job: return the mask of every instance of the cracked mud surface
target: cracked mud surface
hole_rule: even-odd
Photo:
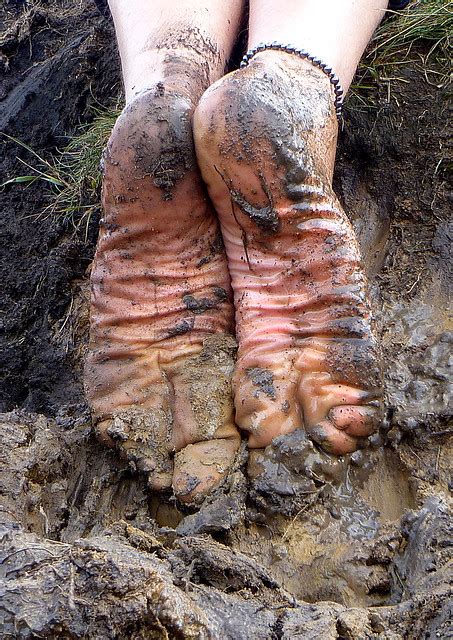
[[[348,109],[340,142],[335,187],[358,232],[367,263],[386,366],[387,419],[370,450],[339,460],[318,451],[301,431],[282,438],[247,462],[245,450],[224,486],[197,511],[182,511],[172,500],[149,493],[144,477],[94,440],[81,388],[81,359],[87,336],[86,271],[93,254],[98,220],[90,222],[87,242],[60,218],[30,218],[46,203],[44,186],[36,182],[26,190],[13,186],[1,192],[3,232],[1,271],[4,294],[0,447],[0,618],[1,638],[198,638],[409,639],[449,637],[449,596],[451,456],[448,383],[451,336],[447,315],[449,186],[443,156],[447,137],[446,96],[412,69],[400,68],[408,82],[392,89],[403,109],[383,101],[379,114]],[[98,18],[93,4],[58,1],[53,9],[39,5],[24,14],[19,3],[7,1],[4,8],[6,29],[0,37],[1,65],[6,72],[0,81],[1,126],[42,154],[53,152],[81,121],[88,121],[94,100],[105,104],[118,93],[118,72],[109,23]],[[12,143],[5,146],[4,170],[8,177],[22,171],[15,156],[28,157]],[[259,393],[272,393],[272,381],[263,369],[249,371]],[[210,301],[195,301],[197,309],[222,297],[219,291]]]

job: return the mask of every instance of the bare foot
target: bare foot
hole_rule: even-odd
[[[200,101],[195,114],[194,129],[198,161],[220,219],[234,291],[239,355],[234,381],[236,416],[239,427],[248,431],[251,448],[267,446],[273,438],[302,427],[329,452],[341,454],[355,450],[363,439],[377,428],[380,418],[381,374],[366,293],[366,283],[359,250],[352,228],[331,188],[337,131],[331,86],[326,76],[308,62],[282,52],[269,51],[256,55],[247,68],[230,74],[209,88]]]
[[[103,191],[104,214],[92,274],[91,339],[85,372],[85,385],[99,437],[108,445],[118,447],[124,456],[147,474],[151,488],[162,489],[172,485],[177,496],[185,502],[196,502],[221,481],[233,462],[240,440],[233,418],[231,386],[235,347],[232,331],[233,316],[230,284],[221,236],[195,163],[191,124],[193,105],[188,97],[160,82],[130,102],[117,122],[106,152]]]

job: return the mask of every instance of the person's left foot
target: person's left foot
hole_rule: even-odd
[[[195,161],[191,125],[193,102],[190,97],[165,86],[163,82],[138,96],[126,107],[116,124],[107,149],[103,187],[104,214],[91,277],[92,292],[90,345],[85,368],[85,386],[98,436],[106,444],[119,449],[123,456],[147,475],[150,487],[158,491],[173,486],[174,494],[185,503],[198,502],[224,479],[233,463],[240,443],[240,436],[234,423],[231,383],[236,345],[233,335],[233,312],[226,260],[217,221],[205,192]]]
[[[302,427],[326,450],[340,455],[354,450],[377,428],[380,418],[381,376],[377,346],[373,335],[364,272],[354,232],[331,188],[337,129],[331,86],[327,77],[308,62],[285,53],[267,52],[257,55],[247,68],[234,72],[211,87],[202,98],[195,113],[194,130],[198,161],[220,219],[235,299],[239,353],[234,382],[237,425],[249,432],[249,446],[253,448],[267,446],[276,437]]]

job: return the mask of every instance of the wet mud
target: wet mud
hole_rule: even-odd
[[[242,447],[230,475],[199,508],[184,507],[151,491],[132,463],[96,442],[82,391],[82,357],[87,341],[87,269],[93,255],[99,215],[91,218],[87,239],[59,217],[33,217],[46,203],[45,187],[37,182],[24,191],[12,185],[1,192],[3,230],[1,272],[3,286],[2,387],[0,438],[0,623],[3,638],[159,638],[412,639],[449,637],[451,613],[449,586],[451,554],[451,418],[449,396],[451,325],[447,312],[449,199],[451,192],[445,157],[447,95],[427,81],[422,72],[402,66],[398,72],[408,81],[393,87],[391,104],[383,87],[378,111],[366,111],[350,102],[341,134],[334,187],[358,234],[371,284],[373,309],[384,354],[386,415],[368,448],[340,459],[322,452],[300,430],[249,456]],[[22,4],[8,0],[2,9],[6,27],[0,38],[1,65],[0,100],[2,129],[44,154],[54,151],[79,123],[91,119],[90,105],[115,101],[121,86],[111,26],[98,15],[93,4],[58,1],[54,7],[39,4],[24,12]],[[187,367],[200,417],[209,433],[210,419],[203,404],[203,361]],[[24,171],[15,156],[31,159],[9,141],[4,147],[3,169],[8,177]],[[264,370],[249,373],[258,393],[272,394],[272,381]],[[227,381],[209,380],[210,389],[218,385],[219,398],[225,397]],[[217,356],[230,362],[234,349],[233,339]],[[126,427],[117,424],[118,438]],[[214,291],[211,302],[222,301]]]

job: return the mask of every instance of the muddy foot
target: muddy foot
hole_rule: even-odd
[[[273,438],[303,426],[314,440],[330,453],[343,454],[362,446],[364,438],[377,428],[380,417],[381,375],[366,293],[366,282],[355,235],[331,188],[337,130],[331,86],[323,72],[288,54],[268,51],[254,57],[248,68],[234,72],[208,89],[197,108],[194,124],[197,155],[203,176],[220,217],[235,298],[239,355],[234,381],[237,424],[250,433],[249,445],[256,448],[268,445]]]
[[[106,151],[103,196],[104,214],[92,273],[91,340],[85,373],[85,385],[99,437],[110,446],[116,446],[131,463],[148,474],[150,487],[159,490],[172,485],[177,496],[185,502],[197,501],[222,480],[232,463],[239,445],[239,435],[234,425],[230,383],[236,343],[231,335],[233,317],[229,279],[221,237],[195,164],[191,127],[192,102],[187,96],[176,93],[162,82],[135,98],[119,118]]]

